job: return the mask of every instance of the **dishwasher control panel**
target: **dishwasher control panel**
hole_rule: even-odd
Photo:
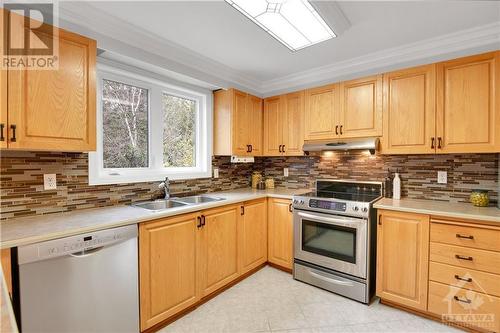
[[[103,230],[80,235],[67,237],[20,247],[18,249],[18,259],[20,264],[31,262],[36,260],[53,258],[68,255],[81,256],[85,255],[87,251],[92,253],[96,249],[132,238],[137,237],[137,225],[128,226]]]

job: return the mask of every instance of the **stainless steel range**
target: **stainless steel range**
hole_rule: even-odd
[[[293,197],[294,217],[294,266],[293,273],[295,279],[320,287],[364,303],[369,303],[375,290],[376,226],[376,213],[371,205],[382,196],[382,182],[368,182],[325,180],[317,180],[316,185],[316,191]]]

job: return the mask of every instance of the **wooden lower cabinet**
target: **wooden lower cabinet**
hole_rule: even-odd
[[[200,293],[202,297],[206,296],[210,294],[238,277],[239,273],[238,260],[238,222],[240,214],[240,207],[236,205],[232,205],[201,212],[201,216],[203,223],[201,230],[198,246],[199,259],[198,270],[198,274],[200,286]]]
[[[270,198],[268,206],[268,261],[272,263],[288,269],[292,269],[293,263],[293,215],[291,207],[291,200],[286,199]]]
[[[141,224],[139,228],[139,255],[140,277],[140,303],[141,331],[149,328],[197,302],[199,298],[199,294],[197,290],[197,257],[199,256],[197,243],[199,243],[200,233],[197,227],[198,214],[189,214],[176,217],[157,220]]]
[[[240,256],[241,274],[245,273],[259,266],[267,261],[267,204],[266,199],[263,199],[244,203],[240,208],[240,233]]]
[[[429,238],[429,215],[403,213],[391,211],[379,210],[379,218],[377,232],[377,294],[380,298],[419,310],[426,310],[427,304],[428,264]]]

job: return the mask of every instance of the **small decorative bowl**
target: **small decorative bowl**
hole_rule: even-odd
[[[481,207],[487,207],[489,204],[489,198],[488,191],[486,190],[474,189],[471,194],[470,197],[470,201],[474,206]]]

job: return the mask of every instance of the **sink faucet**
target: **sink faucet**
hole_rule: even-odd
[[[169,178],[167,177],[165,177],[165,180],[159,184],[159,188],[163,190],[164,192],[164,199],[167,200],[170,198],[170,185]]]

